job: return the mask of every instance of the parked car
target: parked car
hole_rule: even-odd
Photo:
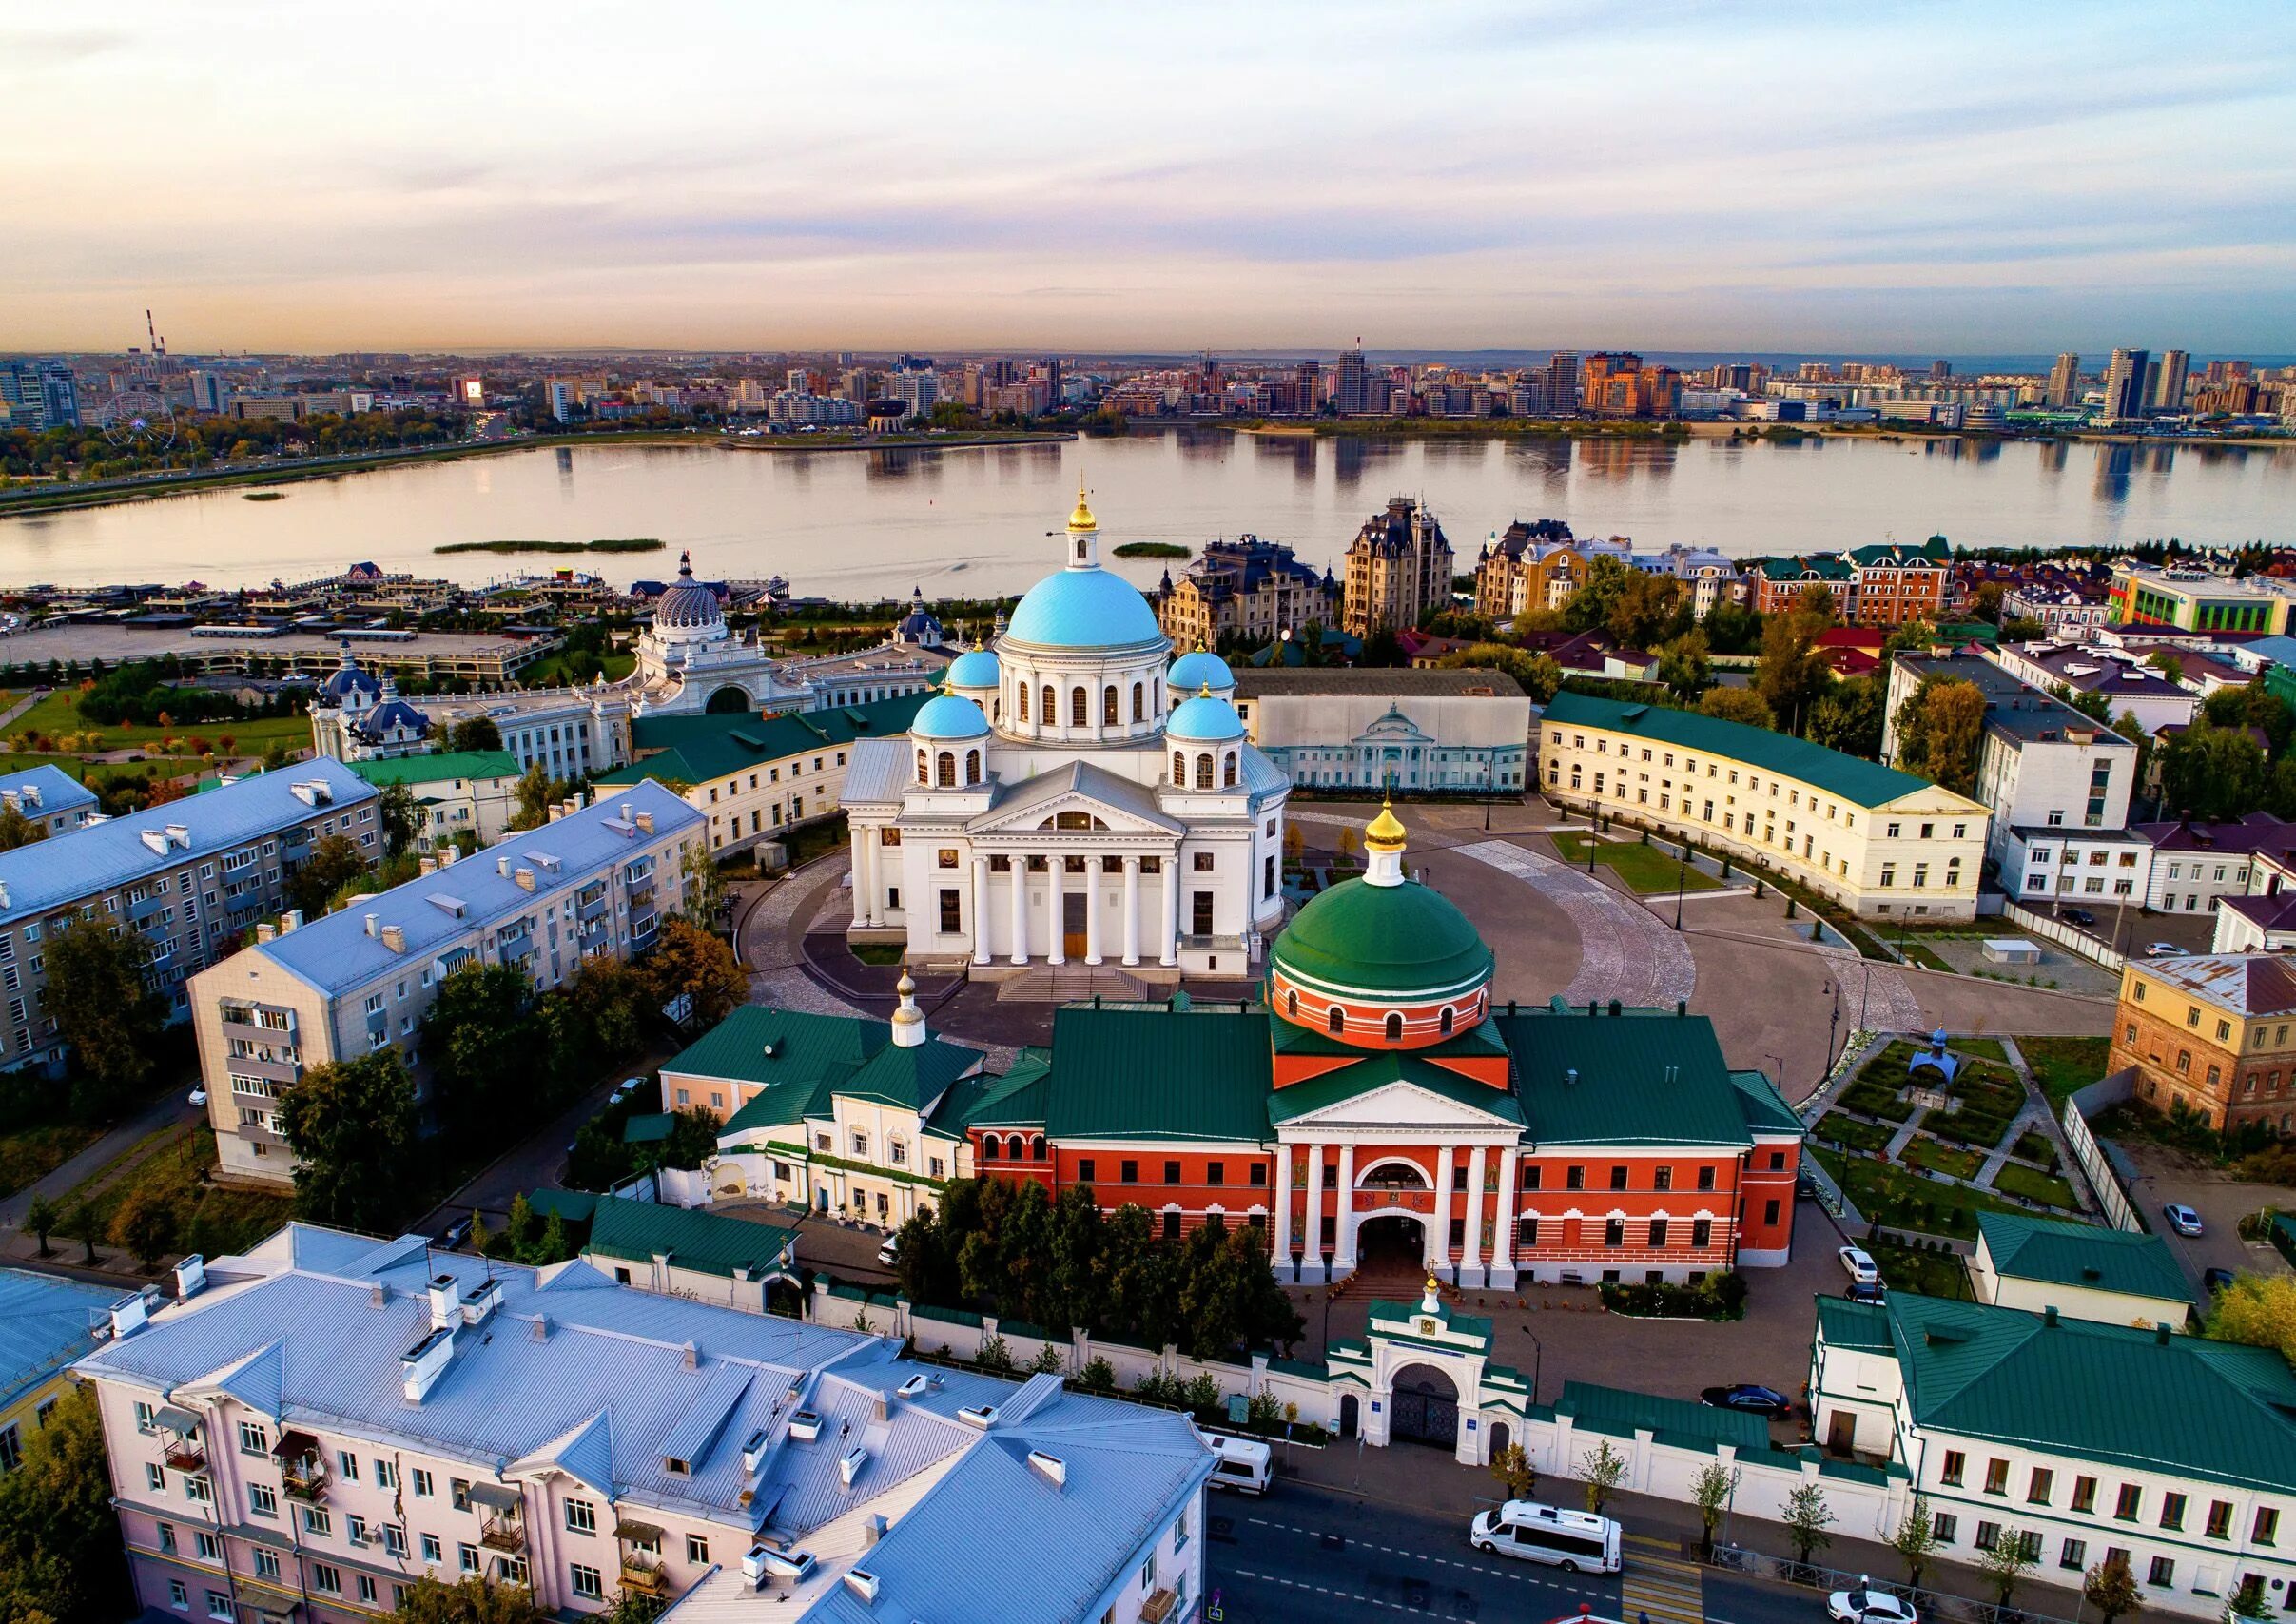
[[[2171,1203],[2165,1204],[2162,1211],[2169,1223],[2180,1236],[2198,1237],[2205,1233],[2205,1226],[2201,1215],[2194,1209],[2183,1203]]]
[[[2148,943],[2144,950],[2146,958],[2156,958],[2186,955],[2189,950],[2174,943],[2156,941]]]
[[[1879,1304],[1886,1301],[1886,1287],[1878,1282],[1854,1282],[1845,1290],[1844,1295],[1850,1301],[1867,1303]]]
[[[1733,1385],[1705,1388],[1702,1393],[1702,1402],[1707,1406],[1761,1415],[1772,1419],[1781,1419],[1791,1412],[1794,1403],[1787,1395],[1759,1384],[1742,1383]]]
[[[2093,927],[2096,922],[2092,911],[2085,909],[2077,908],[2066,908],[2059,910],[2060,917],[2072,924],[2083,927]]]
[[[2205,1271],[2203,1277],[2204,1288],[2211,1297],[2228,1287],[2235,1278],[2232,1270],[2221,1267],[2211,1267]]]
[[[1879,1284],[1878,1266],[1872,1257],[1862,1249],[1854,1245],[1844,1245],[1837,1252],[1840,1262],[1854,1282],[1859,1284]]]
[[[205,1105],[208,1098],[206,1091],[204,1086],[192,1087],[188,1094],[187,1103],[191,1105],[197,1107]]]
[[[1838,1624],[1918,1624],[1918,1615],[1911,1605],[1890,1593],[1876,1589],[1861,1575],[1858,1586],[1853,1589],[1832,1593],[1827,1605],[1828,1616]]]
[[[468,1241],[473,1227],[472,1218],[466,1217],[449,1225],[438,1237],[438,1243],[442,1248],[450,1250],[459,1247]]]

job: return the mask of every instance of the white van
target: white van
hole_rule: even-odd
[[[1567,1572],[1616,1573],[1622,1568],[1620,1527],[1614,1520],[1588,1513],[1564,1510],[1530,1501],[1509,1500],[1494,1511],[1480,1513],[1470,1524],[1470,1544],[1476,1549],[1556,1566]]]
[[[1206,1432],[1204,1438],[1218,1457],[1208,1484],[1213,1487],[1229,1489],[1258,1496],[1267,1494],[1272,1481],[1272,1448],[1264,1441]]]

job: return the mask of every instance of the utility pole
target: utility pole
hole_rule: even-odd
[[[1686,882],[1687,866],[1690,850],[1685,836],[1680,843],[1679,851],[1678,884],[1673,929],[1679,934],[1683,929],[1683,903]]]

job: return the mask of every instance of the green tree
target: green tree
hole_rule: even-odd
[[[519,778],[515,791],[516,809],[507,823],[508,830],[515,832],[539,828],[548,821],[550,808],[556,798],[555,786],[542,764],[537,761]]]
[[[1480,642],[1442,656],[1439,665],[1450,669],[1489,669],[1501,671],[1513,677],[1538,705],[1549,702],[1563,680],[1562,669],[1552,656],[1496,642]]]
[[[535,1100],[551,1095],[543,1066],[550,1051],[534,1010],[534,989],[524,971],[516,965],[485,964],[473,959],[439,982],[422,1027],[422,1051],[431,1066],[433,1102],[443,1124],[492,1140]]]
[[[1538,1472],[1521,1444],[1510,1443],[1504,1448],[1494,1452],[1489,1464],[1489,1472],[1502,1487],[1503,1497],[1508,1499],[1527,1499],[1536,1491]]]
[[[1673,630],[1678,619],[1686,619],[1682,583],[1674,577],[1629,568],[1628,576],[1602,624],[1623,647],[1646,651]]]
[[[130,1252],[146,1274],[155,1269],[162,1256],[175,1245],[180,1226],[180,1215],[174,1202],[159,1189],[141,1184],[131,1187],[115,1211],[108,1230],[111,1242]]]
[[[1718,1462],[1712,1462],[1702,1468],[1691,1482],[1692,1502],[1699,1508],[1702,1520],[1702,1556],[1708,1560],[1712,1557],[1715,1535],[1722,1517],[1733,1499],[1741,1477],[1737,1469],[1725,1469]]]
[[[294,1175],[297,1209],[307,1220],[352,1229],[384,1232],[396,1222],[408,1192],[421,1187],[413,1163],[418,1149],[418,1110],[415,1090],[396,1047],[387,1046],[367,1055],[315,1066],[281,1100],[285,1136],[298,1160]]]
[[[1832,691],[1819,697],[1811,708],[1807,736],[1813,743],[1867,759],[1877,758],[1881,751],[1887,692],[1883,682],[1874,677],[1855,677],[1838,682]]]
[[[2211,1340],[2272,1348],[2296,1365],[2296,1276],[2257,1274],[2242,1271],[2215,1298],[2207,1321],[2206,1335]]]
[[[1915,619],[1895,629],[1884,640],[1881,652],[1884,667],[1888,665],[1890,656],[1901,652],[1924,652],[1937,643],[1937,632],[1934,623],[1926,619]]]
[[[493,1582],[476,1575],[450,1586],[424,1573],[414,1579],[393,1615],[405,1624],[541,1624],[541,1618],[531,1591],[527,1586]]]
[[[2117,1619],[2136,1614],[2142,1610],[2142,1594],[2125,1557],[2115,1552],[2104,1561],[2090,1568],[2084,1578],[2083,1595],[2086,1601],[2099,1611],[2101,1624],[2114,1624]]]
[[[654,945],[640,963],[657,1007],[668,1007],[682,995],[691,998],[691,1018],[704,1027],[713,1026],[748,999],[749,978],[725,940],[679,916],[662,922]]]
[[[330,900],[346,886],[368,872],[369,861],[350,835],[339,834],[324,835],[312,846],[309,855],[294,871],[284,886],[289,906],[315,919],[323,915]]]
[[[103,1624],[130,1615],[134,1609],[111,1494],[111,1480],[94,1385],[73,1383],[60,1395],[43,1425],[28,1429],[19,1466],[0,1477],[0,1618],[14,1624]]]
[[[1701,714],[1768,730],[1775,728],[1776,718],[1769,704],[1752,689],[1724,686],[1710,688],[1701,698],[1696,708]]]
[[[1935,675],[1925,676],[1898,711],[1896,765],[1902,770],[1929,779],[1951,792],[1966,795],[1974,791],[1977,755],[1983,734],[1986,700],[1974,683]]]
[[[1938,1547],[1931,1505],[1927,1496],[1917,1493],[1888,1543],[1905,1563],[1908,1586],[1917,1592],[1928,1562]]]
[[[1770,617],[1766,625],[1754,678],[1754,688],[1787,731],[1799,732],[1811,704],[1831,687],[1835,676],[1816,640],[1826,627],[1827,619],[1808,607]]]
[[[652,982],[645,970],[623,960],[602,954],[584,962],[575,977],[544,1004],[556,1024],[555,1065],[560,1071],[579,1071],[601,1061],[610,1064],[641,1048],[655,1000]]]
[[[46,837],[47,831],[44,825],[29,817],[13,802],[0,808],[0,851],[10,851]]]
[[[2040,1536],[2006,1526],[1998,1531],[1993,1544],[1978,1551],[1975,1564],[1994,1589],[1998,1605],[2005,1609],[2009,1606],[2017,1584],[2037,1561]]]
[[[1618,558],[1605,553],[1588,559],[1584,578],[1563,609],[1565,629],[1580,633],[1599,627],[1608,628],[1613,613],[1619,608],[1638,573]]]
[[[64,1214],[55,1203],[45,1194],[33,1196],[25,1213],[23,1227],[35,1235],[38,1245],[38,1256],[45,1259],[52,1254],[49,1239],[62,1224]]]
[[[99,1102],[105,1105],[149,1077],[153,1054],[166,1017],[165,1001],[150,989],[146,977],[151,948],[142,932],[127,929],[116,934],[97,920],[83,918],[50,939],[46,957],[46,1008],[63,1038],[71,1046],[77,1066],[100,1086]]]
[[[1803,1484],[1790,1492],[1780,1521],[1796,1553],[1797,1563],[1806,1569],[1815,1553],[1831,1545],[1831,1536],[1825,1530],[1836,1520],[1819,1485]]]
[[[684,844],[679,854],[682,896],[680,914],[686,921],[705,931],[715,931],[724,908],[726,890],[722,872],[705,842],[698,839]]]
[[[1615,1450],[1607,1439],[1603,1439],[1596,1448],[1585,1452],[1580,1460],[1580,1476],[1584,1488],[1586,1507],[1589,1513],[1600,1514],[1608,1497],[1624,1482],[1627,1467],[1626,1459]]]
[[[410,787],[405,782],[391,782],[382,787],[379,799],[379,814],[386,858],[395,859],[411,850],[422,832],[425,816]]]
[[[502,736],[496,722],[490,717],[479,715],[463,719],[452,725],[447,732],[443,748],[450,752],[497,752],[503,749]]]
[[[653,1148],[657,1165],[687,1171],[697,1170],[717,1152],[720,1122],[707,1107],[689,1106],[673,1111],[670,1136]]]
[[[80,1242],[84,1247],[83,1266],[92,1266],[97,1263],[96,1242],[106,1233],[103,1220],[91,1203],[83,1200],[72,1206],[66,1214],[59,1230],[66,1238]]]
[[[1714,652],[1728,655],[1741,655],[1756,649],[1761,640],[1764,621],[1749,606],[1725,599],[1716,603],[1703,622]]]
[[[1707,636],[1701,630],[1694,628],[1659,648],[1659,679],[1682,699],[1694,700],[1713,683]]]
[[[2164,811],[2178,816],[2205,820],[2235,818],[2261,808],[2266,798],[2267,766],[2265,752],[2244,732],[2195,723],[2158,747]]]

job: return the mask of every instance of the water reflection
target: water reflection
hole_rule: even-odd
[[[2135,448],[2127,444],[2113,443],[2099,446],[2092,490],[2093,499],[2115,507],[2128,500]]]
[[[558,486],[561,494],[571,496],[574,488],[574,460],[572,447],[557,447],[555,454]]]
[[[2068,460],[2069,443],[2061,440],[2042,442],[2039,448],[2038,466],[2041,472],[2053,478],[2062,475],[2066,469]]]

